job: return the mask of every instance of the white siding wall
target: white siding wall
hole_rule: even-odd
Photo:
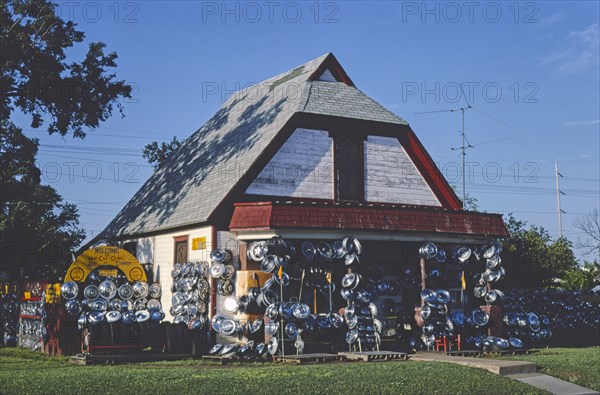
[[[154,263],[154,237],[148,237],[144,238],[140,238],[136,240],[137,244],[136,257],[140,263],[145,264],[150,263]]]
[[[302,129],[297,129],[284,144],[246,191],[247,194],[333,199],[333,141],[325,131]]]
[[[420,205],[442,206],[439,201],[421,175],[400,143],[396,138],[376,136],[369,136],[364,145],[365,181],[365,200],[373,202],[398,203]]]
[[[208,261],[212,245],[211,234],[211,226],[196,229],[158,235],[154,237],[154,251],[155,255],[154,270],[156,280],[160,282],[162,289],[161,303],[165,312],[167,320],[172,321],[173,317],[170,315],[171,299],[172,294],[171,289],[172,283],[171,272],[174,262],[174,238],[181,236],[188,236],[188,259],[191,261]],[[206,249],[202,250],[192,250],[192,238],[206,237]]]
[[[210,253],[212,250],[212,229],[210,226],[197,229],[168,233],[151,237],[127,240],[137,242],[137,258],[140,263],[152,263],[156,281],[160,282],[162,290],[161,303],[167,316],[166,319],[172,321],[173,317],[170,314],[171,300],[172,294],[171,289],[172,283],[171,272],[174,262],[174,238],[182,236],[188,236],[188,259],[191,261],[206,261],[210,262]],[[238,270],[240,266],[239,251],[239,247],[236,235],[230,232],[220,231],[217,234],[217,247],[228,250],[232,255],[232,262]],[[206,249],[198,250],[192,250],[192,239],[206,237]]]

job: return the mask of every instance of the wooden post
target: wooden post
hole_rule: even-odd
[[[281,344],[282,356],[285,356],[284,337],[284,323],[283,314],[281,317],[280,332],[281,330]],[[280,288],[280,297],[281,303],[284,303],[283,296],[283,283],[282,276],[279,276]]]
[[[215,279],[210,276],[209,307],[209,321],[216,315],[217,311],[217,293],[216,289],[217,283]],[[210,252],[211,252],[217,249],[218,237],[217,229],[214,225],[211,228],[211,237]],[[212,330],[212,325],[210,325],[210,329]]]
[[[425,258],[421,257],[420,259],[421,277],[421,284],[422,290],[426,289],[426,275],[427,277],[426,270],[426,262]]]

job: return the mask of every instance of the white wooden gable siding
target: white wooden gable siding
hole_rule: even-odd
[[[320,81],[333,82],[337,82],[337,80],[329,70],[330,69],[326,69],[320,76],[318,79]]]
[[[259,175],[247,189],[246,194],[327,199],[333,199],[333,141],[326,131],[303,129],[296,129]]]
[[[147,237],[141,238],[135,240],[137,244],[136,251],[136,257],[139,262],[143,264],[154,263],[154,237]]]
[[[188,261],[209,261],[213,240],[211,239],[212,235],[212,228],[208,226],[184,231],[167,233],[154,236],[154,267],[155,281],[160,282],[162,291],[161,300],[161,304],[167,320],[172,321],[173,317],[170,313],[172,293],[171,288],[173,281],[171,273],[174,263],[175,246],[174,237],[188,236]],[[206,249],[192,250],[192,239],[206,237]]]
[[[396,138],[376,136],[369,136],[364,145],[364,152],[365,200],[369,202],[379,202],[419,205],[442,206],[400,143]]]

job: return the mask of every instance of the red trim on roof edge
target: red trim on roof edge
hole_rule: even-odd
[[[436,196],[440,201],[444,207],[454,210],[458,210],[462,209],[462,204],[452,188],[447,182],[433,160],[428,153],[413,131],[409,128],[407,135],[407,142],[403,145],[407,153]]]

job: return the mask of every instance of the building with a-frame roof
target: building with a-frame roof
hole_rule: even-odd
[[[419,262],[415,250],[425,240],[446,243],[480,244],[507,234],[501,215],[464,211],[460,201],[406,121],[388,110],[357,88],[333,55],[329,53],[231,96],[209,121],[183,142],[183,146],[162,164],[95,240],[102,239],[124,244],[148,267],[163,287],[162,303],[167,315],[171,302],[171,268],[175,262],[207,259],[207,253],[216,247],[231,250],[236,269],[250,269],[245,258],[245,243],[278,235],[288,239],[334,240],[350,234],[360,239],[364,247],[362,261],[392,279]],[[211,315],[218,311],[218,300],[214,294],[211,299]]]

